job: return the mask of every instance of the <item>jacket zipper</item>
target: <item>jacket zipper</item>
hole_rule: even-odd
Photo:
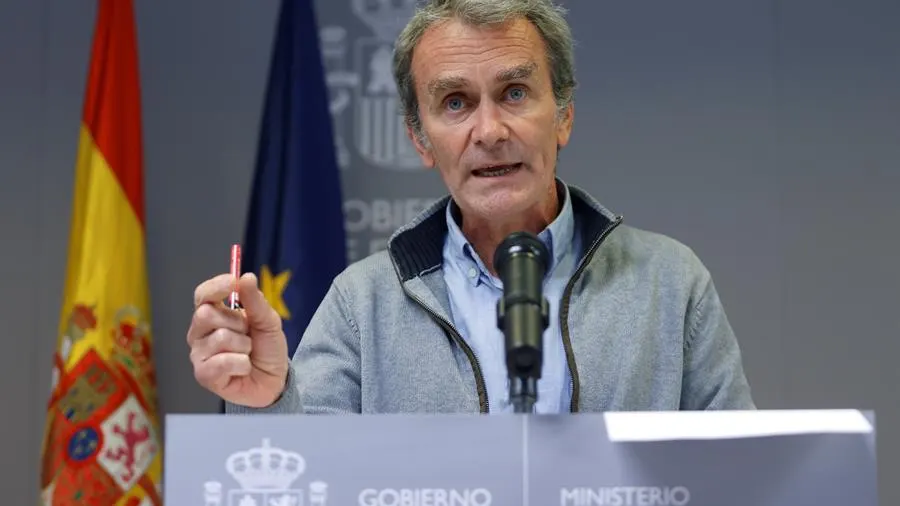
[[[570,407],[570,412],[575,413],[579,410],[578,402],[580,386],[574,354],[569,334],[568,317],[571,294],[575,283],[592,258],[594,254],[604,240],[622,221],[622,216],[617,216],[616,220],[605,229],[593,243],[567,284],[561,302],[559,316],[562,338],[568,366],[570,371],[570,388],[571,392]]]
[[[407,291],[407,294],[418,304],[430,314],[432,318],[440,324],[444,329],[463,350],[467,357],[473,369],[475,377],[480,409],[480,413],[489,413],[489,400],[481,367],[477,357],[452,324],[435,312],[416,296]]]

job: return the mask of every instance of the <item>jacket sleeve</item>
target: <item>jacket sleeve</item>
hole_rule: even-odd
[[[724,309],[709,273],[704,270],[699,293],[688,313],[684,349],[683,387],[681,401],[681,410],[751,410],[756,409],[742,363],[742,358],[737,339],[729,323]]]
[[[272,405],[264,408],[252,408],[226,403],[226,412],[241,414],[268,413],[287,414],[336,414],[359,413],[361,409],[359,330],[352,318],[338,284],[334,282],[311,319],[292,359],[283,393]]]

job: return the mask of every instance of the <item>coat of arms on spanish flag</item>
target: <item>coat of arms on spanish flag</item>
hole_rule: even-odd
[[[148,282],[146,270],[141,112],[136,31],[132,0],[99,0],[79,137],[66,278],[43,445],[41,479],[43,504],[56,506],[75,505],[145,506],[161,504],[162,447],[156,397]]]

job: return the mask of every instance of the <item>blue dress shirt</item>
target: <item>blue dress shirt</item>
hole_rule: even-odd
[[[461,231],[452,214],[452,199],[446,209],[448,236],[443,247],[444,277],[449,293],[453,323],[479,360],[484,376],[491,413],[513,412],[513,407],[509,399],[509,384],[505,362],[505,343],[503,334],[496,326],[496,305],[503,292],[501,280],[491,274]],[[556,219],[538,235],[547,247],[552,259],[543,287],[550,309],[549,325],[543,337],[543,361],[542,376],[538,384],[538,399],[535,405],[535,413],[561,413],[570,410],[571,381],[559,324],[559,305],[565,286],[577,267],[581,254],[581,238],[575,223],[568,190],[565,189],[563,206]]]

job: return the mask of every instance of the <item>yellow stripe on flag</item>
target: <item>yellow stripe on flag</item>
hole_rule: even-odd
[[[116,314],[121,308],[132,307],[139,311],[142,320],[149,321],[149,302],[143,225],[139,222],[114,174],[98,149],[86,128],[82,127],[80,141],[75,207],[83,214],[70,237],[65,296],[60,320],[59,335],[64,336],[70,331],[70,315],[75,305],[89,306],[103,327],[100,332],[92,332],[73,343],[71,352],[66,362],[67,369],[81,359],[87,351],[93,349],[106,361],[114,351],[114,341],[109,337]]]
[[[136,45],[131,0],[100,0],[79,142],[66,276],[43,445],[41,477],[42,498],[45,505],[107,505],[138,506],[160,505],[162,446],[157,407],[143,213],[142,153]]]

